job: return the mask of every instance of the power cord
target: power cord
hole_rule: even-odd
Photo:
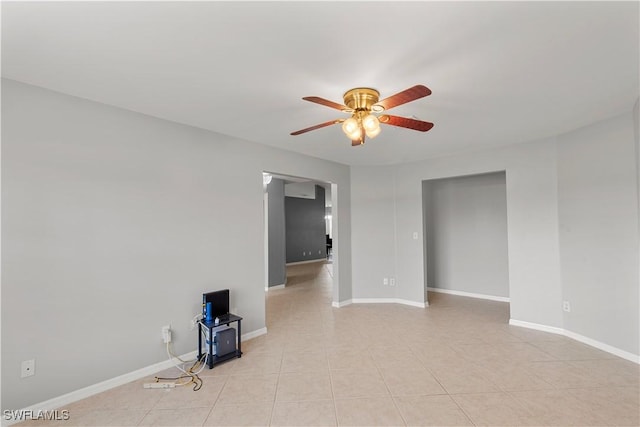
[[[175,355],[171,351],[169,341],[166,346],[166,350],[170,361],[174,364],[174,366],[184,374],[178,377],[155,377],[157,383],[162,380],[171,380],[176,381],[186,379],[190,379],[187,381],[174,384],[177,386],[185,386],[192,383],[194,384],[193,391],[197,391],[202,388],[203,382],[198,374],[203,370],[206,365],[205,361],[206,359],[206,354],[204,354],[199,358],[193,359],[195,360],[186,361]],[[184,364],[194,361],[196,362],[187,370],[175,362],[175,358]]]

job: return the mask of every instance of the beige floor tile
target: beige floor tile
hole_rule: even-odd
[[[333,400],[324,400],[322,401],[279,402],[274,405],[271,426],[336,426],[335,404]]]
[[[504,393],[483,393],[479,394],[469,394],[455,395],[451,396],[454,400],[472,421],[477,426],[507,426],[526,425],[532,414],[527,408],[522,405],[515,399]]]
[[[640,365],[634,363],[623,359],[606,359],[604,360],[591,360],[569,361],[568,364],[593,378],[599,383],[608,386],[640,387]]]
[[[68,405],[72,417],[65,425],[199,424],[228,426],[240,425],[374,425],[469,425],[471,421],[458,403],[480,424],[515,424],[531,426],[602,425],[639,425],[640,369],[637,365],[565,337],[508,325],[509,304],[429,292],[430,307],[423,309],[396,304],[354,304],[338,309],[332,307],[332,285],[327,264],[305,264],[288,268],[289,280],[285,289],[269,291],[266,295],[266,316],[269,333],[243,342],[243,356],[201,371],[204,387],[197,393],[186,388],[163,390],[143,389],[143,383],[155,380],[153,376],[130,383]],[[179,371],[170,368],[157,375],[175,376]],[[50,423],[24,423],[20,425],[62,425],[62,421]],[[397,349],[390,356],[387,348]],[[447,393],[455,393],[456,402]]]
[[[577,389],[567,390],[568,393],[582,402],[587,404],[591,410],[597,413],[599,417],[606,421],[608,425],[625,426],[640,426],[640,390],[636,387],[607,387],[605,388]]]
[[[392,398],[362,398],[360,399],[336,399],[335,403],[336,407],[337,422],[339,426],[401,426],[406,425]]]
[[[132,410],[120,409],[121,410],[113,409],[109,410],[90,411],[85,413],[78,413],[70,414],[70,421],[63,424],[71,426],[73,425],[80,426],[131,426],[138,425],[149,411],[136,409]]]
[[[198,375],[202,377],[215,376],[228,376],[233,372],[233,368],[236,362],[241,359],[232,359],[221,363],[215,364],[211,370],[208,366],[203,369]]]
[[[353,372],[346,370],[340,371],[331,371],[331,378],[333,394],[335,399],[342,398],[375,397],[387,397],[391,395],[383,379],[377,370]]]
[[[144,382],[149,382],[154,379],[149,378],[129,383],[79,401],[66,406],[68,410],[83,409],[152,409],[159,400],[167,393],[167,389],[143,389]]]
[[[183,408],[212,407],[215,402],[228,377],[212,376],[210,377],[202,377],[202,387],[198,390],[194,392],[193,384],[178,387],[167,390],[156,404],[153,409],[178,409]]]
[[[554,389],[555,387],[550,383],[541,378],[530,369],[528,364],[512,364],[506,363],[504,364],[493,363],[489,364],[484,364],[479,368],[483,376],[487,378],[499,388],[504,391],[516,391],[535,390]]]
[[[322,351],[308,352],[284,352],[281,368],[281,373],[298,372],[327,372],[328,374],[329,368],[328,359],[324,349]]]
[[[250,402],[257,402],[264,401],[273,402],[275,398],[276,386],[278,379],[278,374],[271,374],[269,375],[233,375],[229,377],[218,398],[218,402],[222,404],[228,404]]]
[[[282,360],[282,353],[264,352],[258,352],[254,353],[249,353],[240,358],[235,360],[234,366],[230,372],[233,375],[262,375],[279,373]]]
[[[433,395],[431,396],[404,396],[394,398],[397,406],[403,418],[408,426],[469,426],[473,425],[471,421],[453,400],[449,395]]]
[[[362,371],[375,370],[376,366],[372,357],[369,351],[355,351],[351,348],[347,347],[341,347],[328,350],[328,354],[329,366],[331,370],[343,370]]]
[[[567,388],[596,387],[606,385],[602,378],[592,372],[587,371],[573,366],[567,362],[563,361],[556,361],[554,362],[534,362],[529,365],[528,369],[532,374],[557,388]]]
[[[218,403],[214,406],[204,424],[206,426],[268,426],[270,422],[273,406],[273,402],[258,402],[256,403],[230,404],[222,404]]]
[[[431,373],[426,368],[418,369],[414,369],[410,365],[407,369],[395,367],[391,368],[380,368],[380,371],[389,390],[393,396],[420,395],[446,394],[446,392]]]
[[[617,357],[611,354],[572,340],[570,341],[548,341],[531,343],[535,346],[559,360],[580,360],[603,359],[613,359]]]
[[[58,420],[29,420],[14,425],[22,427],[29,426],[126,426],[137,426],[149,411],[146,409],[88,409],[77,409],[69,411],[69,418],[65,420],[60,412],[58,414]]]
[[[314,400],[324,400],[333,398],[330,378],[329,373],[288,373],[284,374],[280,374],[277,387],[276,400],[280,402]]]
[[[211,409],[212,408],[205,408],[166,409],[156,409],[152,410],[144,417],[139,425],[144,426],[202,426]]]
[[[388,348],[380,347],[371,347],[371,356],[376,366],[380,368],[391,368],[396,367],[417,369],[423,367],[422,361],[413,353],[409,347],[399,348],[395,348],[393,353],[389,355]]]
[[[531,416],[527,424],[548,425],[585,426],[595,426],[608,425],[607,420],[598,414],[597,409],[592,407],[589,403],[581,400],[573,396],[566,390],[537,390],[535,391],[527,391],[509,392],[520,404],[528,410]]]
[[[484,376],[479,368],[467,365],[458,366],[445,368],[431,369],[431,372],[436,379],[449,394],[471,393],[490,392],[498,392],[500,390],[491,380]]]

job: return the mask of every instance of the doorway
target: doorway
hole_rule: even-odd
[[[425,296],[430,292],[443,293],[508,302],[509,298],[508,244],[507,237],[506,171],[490,173],[428,180],[422,182],[425,267]]]
[[[290,284],[288,272],[295,271],[288,268],[299,264],[316,263],[322,264],[329,274],[331,294],[336,301],[338,286],[338,279],[334,273],[333,264],[337,259],[335,248],[337,244],[337,207],[335,203],[338,189],[336,184],[313,179],[268,172],[264,172],[264,201],[265,292],[269,292],[284,288]],[[328,245],[328,239],[331,239],[331,249]]]

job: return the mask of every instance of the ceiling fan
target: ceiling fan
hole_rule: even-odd
[[[352,115],[346,119],[336,119],[290,133],[293,135],[298,135],[335,124],[342,123],[343,132],[352,140],[352,146],[357,146],[365,143],[365,137],[373,138],[380,133],[380,123],[425,132],[431,129],[435,125],[429,122],[403,117],[385,114],[377,116],[373,113],[381,113],[392,108],[427,96],[431,94],[431,90],[422,85],[417,85],[379,101],[379,93],[376,89],[362,87],[348,90],[343,96],[344,104],[340,104],[320,97],[310,96],[302,99],[342,111]]]

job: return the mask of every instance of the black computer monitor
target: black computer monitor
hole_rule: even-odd
[[[203,295],[203,317],[206,318],[206,304],[210,302],[212,305],[212,316],[213,318],[227,315],[229,312],[229,289],[222,290],[205,293]]]

